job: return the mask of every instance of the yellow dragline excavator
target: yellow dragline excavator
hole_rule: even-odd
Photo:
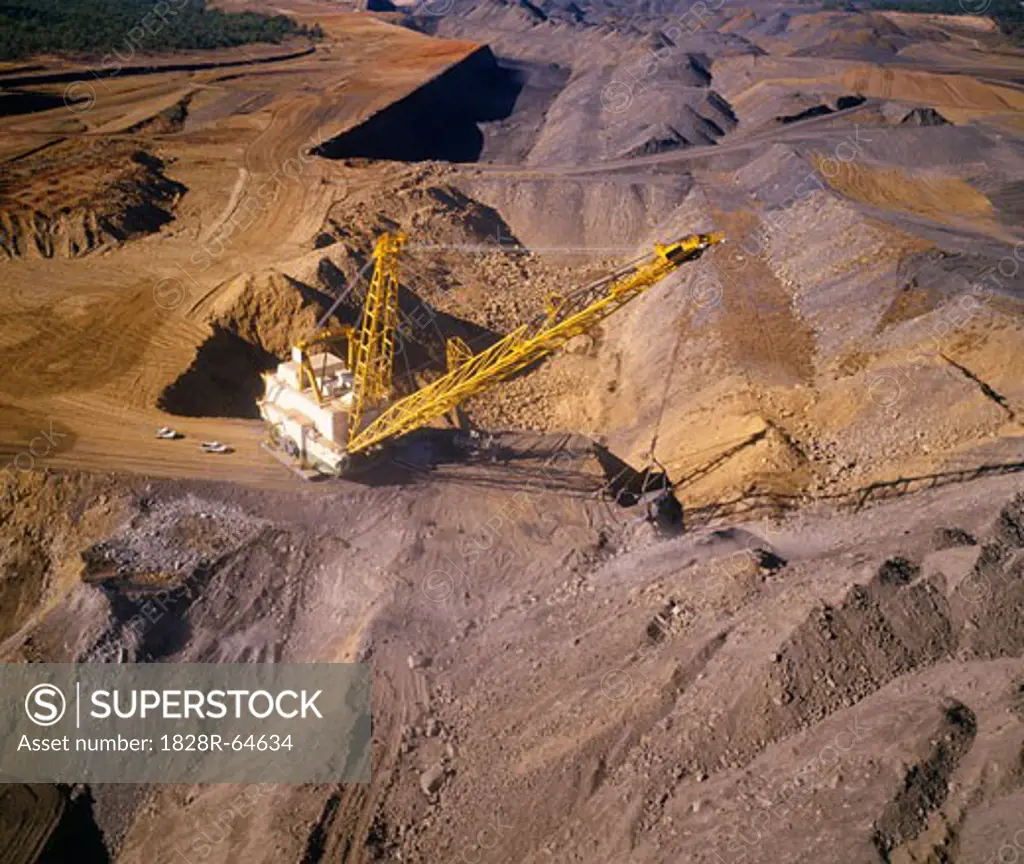
[[[374,248],[374,271],[364,305],[360,327],[321,331],[293,347],[291,358],[264,376],[265,392],[258,405],[268,430],[269,443],[299,466],[327,475],[343,476],[352,469],[354,461],[450,412],[462,403],[523,370],[596,325],[686,263],[697,259],[710,247],[724,241],[723,233],[693,234],[667,245],[656,244],[652,252],[596,282],[547,299],[545,311],[477,354],[458,338],[447,340],[447,372],[409,395],[393,400],[392,378],[398,311],[398,258],[406,237],[400,233],[382,234]]]

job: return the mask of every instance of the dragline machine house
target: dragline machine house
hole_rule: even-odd
[[[346,327],[320,332],[293,347],[290,360],[280,363],[275,371],[264,375],[265,392],[258,404],[272,444],[298,463],[326,474],[344,475],[354,459],[437,419],[472,397],[523,370],[603,320],[686,263],[700,257],[708,248],[724,241],[724,233],[691,234],[674,243],[655,246],[653,252],[598,281],[547,300],[545,311],[477,354],[460,339],[447,340],[447,373],[401,399],[393,400],[392,377],[398,310],[398,257],[406,237],[399,233],[381,235],[374,250],[375,265],[359,328]]]

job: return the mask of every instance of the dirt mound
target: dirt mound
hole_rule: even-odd
[[[465,194],[449,183],[399,191],[397,205],[391,212],[382,215],[401,226],[412,240],[411,248],[414,252],[421,247],[450,247],[457,252],[462,246],[468,250],[480,244],[517,246],[520,242],[499,211]],[[383,220],[380,227],[388,224]]]
[[[791,736],[862,700],[896,678],[953,656],[961,640],[974,630],[962,629],[941,585],[915,580],[918,570],[900,558],[884,563],[870,584],[853,586],[839,605],[821,604],[784,640],[749,690],[737,693],[730,709],[682,755],[685,761],[699,763],[705,772],[718,770],[719,765],[743,765],[770,742]],[[1018,642],[1024,627],[1019,620],[1000,632],[998,652],[1014,657],[1021,651]],[[1018,588],[989,599],[992,609],[1012,602]],[[760,581],[756,566],[735,574],[736,578]],[[894,807],[901,815],[905,809],[898,803]],[[882,822],[897,818],[888,814]],[[955,758],[946,768],[955,768]]]
[[[1024,106],[1024,94],[1018,90],[985,81],[966,75],[950,75],[938,73],[859,65],[841,73],[841,81],[848,90],[872,97],[919,103],[936,107],[958,108],[982,112],[1005,112],[1020,111]]]
[[[982,33],[989,33],[994,34],[999,32],[999,27],[993,18],[972,14],[962,14],[953,15],[937,13],[907,13],[892,11],[879,13],[906,29],[916,26],[924,25],[930,27],[939,26],[956,30],[963,30],[973,34]]]
[[[982,657],[1017,656],[1024,654],[1024,553],[1024,495],[1018,495],[1016,499],[1002,510],[988,539],[981,544],[981,549],[973,568],[955,585],[958,610],[966,632],[962,641],[964,649],[972,656]]]
[[[937,126],[948,125],[949,121],[944,118],[939,112],[931,108],[915,108],[908,112],[899,122],[904,125],[927,126]]]
[[[933,663],[961,648],[978,657],[1018,656],[1024,648],[1024,621],[1019,610],[1024,583],[1024,562],[1018,554],[1024,546],[1024,495],[1005,505],[991,528],[977,562],[962,584],[950,585],[941,573],[935,582],[919,578],[920,568],[900,557],[886,561],[869,584],[853,587],[839,606],[824,605],[803,624],[781,648],[769,673],[771,698],[776,710],[764,704],[764,716],[796,710],[804,723],[818,718],[860,699],[888,681],[920,665]],[[751,694],[755,700],[764,701],[762,694]],[[824,679],[829,687],[823,690],[819,684]],[[792,703],[794,709],[777,710]]]
[[[270,523],[229,505],[192,496],[152,501],[143,497],[132,503],[130,520],[123,523],[114,534],[82,551],[84,581],[100,585],[110,605],[110,620],[83,656],[90,662],[154,662],[178,652],[187,644],[190,628],[184,619],[193,599],[205,589],[218,566],[254,543]],[[177,615],[165,621],[152,622],[152,626],[140,626],[139,605],[151,598],[175,603]]]
[[[712,121],[702,116],[687,105],[686,115],[690,121],[687,125],[685,134],[668,124],[646,125],[637,131],[634,140],[625,142],[623,151],[615,155],[619,158],[652,155],[689,146],[714,144],[723,134],[722,128]]]
[[[294,343],[311,335],[329,307],[330,298],[278,272],[241,275],[210,298],[204,299],[193,311],[194,315],[206,321],[212,332],[200,345],[190,366],[159,395],[158,406],[171,413],[185,416],[258,417],[256,402],[263,389],[261,373],[274,367],[278,360],[287,357]]]
[[[5,164],[0,182],[0,249],[8,259],[27,256],[80,257],[98,248],[120,244],[132,238],[158,231],[172,219],[175,206],[186,190],[184,186],[166,176],[164,162],[144,151],[132,149],[123,142],[96,141],[91,148],[52,147],[20,161]]]
[[[650,232],[652,227],[683,204],[692,186],[691,178],[685,174],[638,180],[627,175],[594,177],[511,178],[500,183],[489,182],[487,178],[468,178],[459,184],[468,194],[492,207],[502,214],[512,232],[529,248],[540,254],[558,253],[605,257],[629,254]],[[642,149],[651,146],[657,149],[658,134],[647,131],[637,145]],[[538,212],[548,213],[550,220],[542,224],[535,218]]]
[[[169,134],[181,131],[185,126],[188,117],[190,104],[196,93],[190,93],[171,106],[162,110],[154,116],[126,129],[127,133]]]
[[[800,724],[813,721],[860,699],[890,680],[922,664],[930,664],[949,654],[957,643],[948,605],[937,588],[926,583],[918,586],[908,584],[913,572],[907,574],[896,561],[884,564],[873,583],[855,587],[837,607],[826,605],[811,616],[780,650],[775,666],[768,672],[775,711],[764,705],[767,715],[797,713]],[[828,687],[823,690],[819,684],[823,679]]]
[[[861,163],[830,160],[826,170],[824,154],[813,154],[812,159],[819,173],[831,187],[841,194],[863,203],[916,215],[941,222],[957,221],[967,218],[987,221],[992,219],[995,212],[992,204],[986,196],[961,179],[942,174],[921,174],[913,175],[898,169],[875,167]],[[832,167],[839,164],[838,171]]]
[[[618,69],[586,69],[571,79],[548,109],[544,126],[526,160],[531,165],[584,164],[597,160],[620,158],[637,148],[636,138],[653,119],[675,129],[681,141],[693,144],[708,144],[719,140],[736,126],[737,120],[728,102],[709,87],[709,80],[703,67],[691,58],[681,63],[652,64],[650,75],[635,87]]]
[[[976,718],[968,707],[957,701],[945,707],[943,719],[936,730],[930,752],[919,762],[913,765],[905,776],[903,789],[886,807],[874,827],[873,842],[883,861],[890,861],[895,849],[917,838],[926,827],[928,819],[947,799],[952,776],[970,748],[977,732]]]
[[[636,141],[628,145],[622,156],[626,157],[652,155],[673,150],[690,145],[695,142],[689,140],[669,124],[657,124],[647,127],[637,133]],[[703,143],[712,143],[710,137]]]
[[[0,520],[12,533],[0,554],[0,656],[4,656],[3,643],[19,630],[32,622],[37,614],[64,596],[77,582],[81,574],[80,562],[75,561],[78,550],[86,548],[90,534],[107,530],[118,517],[121,498],[110,491],[111,484],[99,478],[74,478],[6,470],[0,477]]]
[[[330,304],[331,298],[278,272],[272,271],[255,275],[247,274],[240,276],[220,291],[205,305],[200,306],[196,312],[206,318],[213,327],[225,330],[266,352],[282,358],[287,357],[296,342],[310,335]]]
[[[780,36],[787,32],[792,17],[787,13],[783,11],[778,11],[770,14],[751,29],[752,33],[765,36],[772,37]]]
[[[343,291],[369,263],[371,251],[380,233],[396,229],[404,231],[408,238],[402,281],[431,303],[445,292],[451,281],[446,274],[453,261],[466,262],[468,256],[502,248],[521,248],[520,240],[500,212],[473,195],[471,186],[467,185],[469,193],[437,176],[439,171],[423,169],[414,174],[390,172],[380,177],[378,187],[364,195],[352,195],[329,211],[319,236],[330,242],[317,262],[325,260],[344,277],[340,281],[322,272],[302,271],[296,275],[311,283],[317,279],[332,293]]]
[[[799,40],[803,45],[793,56],[807,56],[845,58],[855,58],[897,54],[913,41],[896,23],[883,15],[868,12],[852,16],[843,16],[842,23],[836,19],[824,22],[825,32],[812,34],[811,27],[801,33]]]
[[[991,115],[1011,116],[1024,106],[1024,94],[1014,87],[968,74],[954,74],[888,65],[812,58],[756,57],[739,55],[723,58],[714,64],[715,86],[742,117],[747,112],[757,113],[761,99],[775,104],[792,92],[855,94],[871,99],[882,99],[935,108],[952,121],[958,123]]]

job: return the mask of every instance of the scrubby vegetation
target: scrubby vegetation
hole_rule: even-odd
[[[317,37],[322,35],[318,27],[308,28],[283,15],[270,16],[252,12],[229,13],[207,7],[204,0],[44,0],[0,0],[0,59],[12,60],[43,52],[101,56],[116,51],[121,59],[135,54],[177,50],[218,48],[257,42],[277,43],[287,36],[302,35]]]
[[[1003,33],[1019,44],[1024,44],[1024,5],[1018,0],[826,0],[824,8],[833,9],[874,10],[956,15],[983,15],[993,18],[999,25]]]

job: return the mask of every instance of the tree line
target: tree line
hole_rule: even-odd
[[[991,17],[998,25],[1003,33],[1017,44],[1024,44],[1024,5],[1018,0],[826,0],[825,9],[845,9],[849,11],[869,10],[956,15],[975,14]]]
[[[234,13],[208,8],[205,0],[37,0],[0,0],[0,60],[16,60],[40,53],[92,56],[117,52],[122,55],[183,50],[221,48],[258,42],[277,43],[289,36],[322,37],[319,26],[307,27],[284,15],[267,15],[250,11]]]

